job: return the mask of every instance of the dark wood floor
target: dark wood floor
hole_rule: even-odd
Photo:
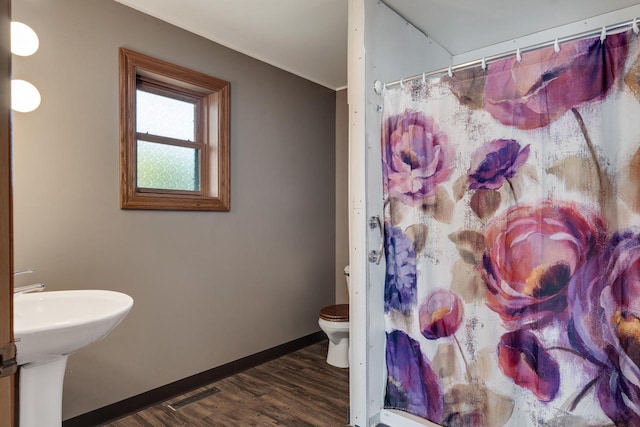
[[[348,369],[335,368],[326,363],[327,342],[319,343],[193,391],[108,424],[104,427],[149,427],[172,426],[207,427],[283,426],[290,427],[325,427],[344,426],[348,424],[348,408],[349,402]],[[212,390],[212,388],[220,390],[208,396],[174,410],[169,405],[178,406],[189,397]]]

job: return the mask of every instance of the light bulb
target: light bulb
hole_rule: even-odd
[[[11,108],[15,111],[27,113],[35,110],[40,105],[41,97],[37,88],[32,84],[23,80],[12,80],[11,85]]]
[[[37,51],[39,46],[39,40],[35,31],[25,24],[18,22],[11,22],[11,52],[16,55],[21,56],[27,56],[31,55]]]

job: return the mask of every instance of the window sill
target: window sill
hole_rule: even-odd
[[[144,210],[165,210],[188,211],[230,211],[229,201],[218,197],[213,197],[186,195],[147,193],[143,193],[139,192],[132,195],[125,195],[121,200],[121,209]]]

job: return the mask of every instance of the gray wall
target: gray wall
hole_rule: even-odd
[[[107,338],[70,357],[65,380],[63,419],[72,417],[317,331],[317,309],[335,302],[336,226],[336,93],[133,10],[111,0],[14,0],[12,19],[30,24],[40,36],[40,50],[30,58],[14,58],[14,77],[29,80],[40,89],[43,100],[39,109],[29,114],[14,113],[15,209],[15,269],[34,268],[38,271],[30,277],[21,276],[15,286],[43,280],[49,290],[95,288],[123,291],[136,299],[132,313]],[[197,212],[125,211],[119,209],[118,49],[122,46],[231,81],[231,212]]]
[[[335,207],[336,217],[335,245],[336,289],[336,303],[341,304],[348,303],[349,299],[344,274],[344,268],[349,262],[349,248],[348,187],[348,151],[349,147],[348,134],[348,115],[347,90],[346,89],[336,92],[336,151],[335,155],[336,169],[335,189],[336,193],[336,203]]]

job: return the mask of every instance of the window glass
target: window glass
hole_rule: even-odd
[[[199,191],[200,187],[199,178],[199,150],[183,147],[137,140],[137,187],[142,188],[147,188],[192,191]]]
[[[194,132],[195,104],[163,96],[140,90],[137,90],[136,111],[136,131],[140,133],[147,133],[155,135],[191,141],[195,141]]]

